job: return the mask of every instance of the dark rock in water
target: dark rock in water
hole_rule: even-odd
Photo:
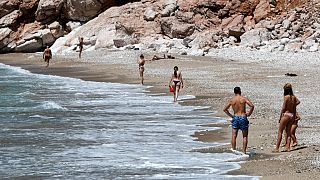
[[[289,76],[297,76],[297,74],[291,73],[287,73],[284,75]]]

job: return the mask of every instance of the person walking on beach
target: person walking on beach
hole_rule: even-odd
[[[174,68],[174,71],[171,77],[169,84],[169,86],[172,86],[174,91],[173,92],[174,98],[174,102],[176,102],[178,98],[178,93],[179,95],[180,88],[183,88],[183,84],[185,84],[183,82],[182,75],[180,71],[178,71],[178,67],[176,65]]]
[[[297,111],[296,116],[296,117],[292,125],[291,130],[291,135],[292,143],[291,147],[294,147],[298,145],[296,135],[295,135],[297,127],[298,127],[298,122],[301,118],[299,113]],[[285,142],[283,146],[284,147],[286,146],[287,142],[287,134],[285,134]]]
[[[300,103],[300,102],[297,97],[293,94],[292,86],[290,83],[286,83],[284,87],[284,99],[280,114],[279,124],[277,140],[276,148],[272,151],[276,153],[279,152],[279,148],[281,143],[283,130],[286,130],[286,151],[288,152],[290,151],[291,135],[291,131],[292,125],[294,122],[296,118],[296,108]]]
[[[243,152],[246,153],[248,141],[248,134],[249,122],[247,118],[248,117],[253,113],[254,107],[253,103],[247,98],[241,95],[241,91],[240,87],[235,87],[234,90],[234,96],[230,99],[226,105],[223,110],[226,114],[232,118],[232,138],[231,140],[232,150],[236,150],[236,141],[239,128],[242,132],[243,138]],[[231,107],[233,108],[234,114],[232,115],[229,111],[230,106]],[[246,106],[247,105],[251,108],[247,114],[246,110]]]
[[[143,54],[141,54],[137,62],[139,66],[139,74],[141,79],[141,83],[143,86],[144,82],[144,69],[145,71],[144,67],[145,63],[145,59]]]
[[[49,62],[52,57],[52,53],[49,47],[50,46],[47,46],[43,53],[43,58],[46,63],[47,63],[46,68],[49,66]]]
[[[79,58],[81,58],[81,56],[83,49],[84,41],[82,40],[84,40],[82,36],[79,41],[79,44],[78,44],[80,52],[79,50]]]

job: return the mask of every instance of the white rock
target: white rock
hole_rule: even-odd
[[[241,40],[240,45],[243,46],[260,46],[261,42],[264,41],[268,41],[270,37],[270,32],[268,32],[268,30],[264,28],[257,28],[259,29],[255,29],[248,31],[241,36],[240,38]]]
[[[282,23],[282,25],[285,29],[289,29],[290,25],[291,27],[291,22],[290,21],[286,19],[286,21],[285,19]]]
[[[97,38],[95,45],[95,49],[104,48],[109,48],[114,47],[114,43],[113,40],[116,36],[116,30],[114,25],[112,24],[107,26],[98,33]]]
[[[66,22],[66,27],[70,30],[72,31],[73,30],[81,26],[81,23],[80,22],[70,21],[67,23]]]
[[[145,11],[144,15],[144,19],[147,21],[153,21],[155,18],[157,14],[153,9],[152,7],[148,7]]]
[[[283,38],[281,39],[280,40],[280,44],[283,45],[287,44],[290,40],[289,38]]]
[[[310,52],[314,52],[318,51],[319,44],[317,43],[316,43],[312,45],[309,50]]]
[[[42,48],[42,43],[41,39],[35,40],[37,39],[33,39],[29,41],[27,41],[24,43],[16,47],[15,50],[18,52],[37,52],[38,50]]]
[[[56,39],[55,38],[49,29],[45,29],[41,31],[42,35],[41,37],[42,39],[43,46],[48,46],[46,45],[50,46],[54,43]]]
[[[283,51],[285,48],[285,46],[284,45],[280,45],[278,48],[279,51]]]

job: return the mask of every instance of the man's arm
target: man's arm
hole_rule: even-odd
[[[249,112],[247,114],[248,117],[253,113],[254,107],[253,103],[248,99],[246,97],[246,105],[247,103],[250,108]]]
[[[223,110],[229,117],[233,118],[233,116],[229,111],[229,107],[230,109],[231,103],[230,104],[231,100],[230,99],[226,105]]]

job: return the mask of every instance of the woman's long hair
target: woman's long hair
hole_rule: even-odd
[[[174,75],[177,79],[178,74],[177,76],[178,67],[176,65],[174,68]]]
[[[285,84],[285,85],[283,89],[284,89],[284,96],[288,95],[293,96],[294,94],[293,95],[292,85],[289,83]]]

